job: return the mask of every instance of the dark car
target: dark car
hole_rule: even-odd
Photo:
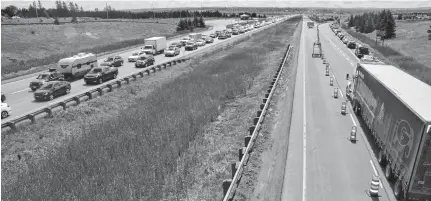
[[[349,49],[355,49],[356,47],[356,43],[354,41],[350,41],[347,46]]]
[[[192,41],[191,42],[187,42],[186,47],[185,45],[185,50],[194,50],[198,49],[198,46],[196,42]]]
[[[113,57],[109,57],[104,60],[100,65],[101,66],[108,66],[113,67],[113,66],[115,67],[122,66],[124,62],[123,58],[120,56],[111,56]]]
[[[6,97],[4,93],[2,92],[1,96],[1,100],[3,103],[6,99]]]
[[[94,68],[84,76],[84,80],[86,84],[95,83],[101,84],[102,83],[107,80],[112,79],[116,79],[118,74],[118,69],[114,67],[102,66],[98,67],[96,67]]]
[[[233,36],[234,35],[239,35],[239,31],[235,29],[232,31]]]
[[[218,36],[214,33],[211,33],[209,36],[212,38],[216,38]]]
[[[135,64],[135,67],[148,67],[146,66],[154,65],[155,61],[155,58],[151,55],[146,55],[139,57]]]
[[[218,39],[226,39],[227,38],[226,34],[222,33],[218,36]]]
[[[229,38],[233,35],[229,32],[226,32],[225,35]]]
[[[45,72],[38,75],[38,77],[30,82],[30,86],[29,86],[32,91],[36,91],[39,88],[44,84],[51,81],[63,81],[64,79],[64,75],[61,73],[60,73],[55,69],[51,69],[47,72]]]
[[[359,45],[359,46],[356,47],[355,54],[358,58],[361,58],[365,55],[369,55],[369,51],[368,48],[364,47],[363,47]]]
[[[215,33],[216,37],[220,37],[218,36],[223,32],[219,31],[216,31]]]
[[[66,81],[51,81],[53,82],[48,82],[46,83],[37,90],[35,91],[34,96],[35,100],[52,100],[56,97],[70,93],[71,87],[70,83]]]

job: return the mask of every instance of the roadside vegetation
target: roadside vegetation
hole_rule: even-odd
[[[9,200],[159,200],[165,198],[172,200],[218,200],[221,196],[221,180],[231,175],[228,166],[229,161],[237,157],[238,144],[246,132],[247,120],[251,120],[252,116],[241,116],[236,113],[229,113],[236,123],[225,129],[222,124],[211,132],[207,132],[212,121],[217,123],[228,105],[249,94],[253,88],[256,94],[263,93],[278,64],[293,33],[294,24],[301,19],[298,17],[255,34],[245,42],[235,44],[224,50],[208,54],[190,63],[183,64],[187,72],[152,89],[138,81],[117,91],[110,95],[86,102],[65,112],[61,112],[58,116],[24,128],[2,140],[2,172],[4,173],[21,165],[9,166],[4,160],[18,154],[24,161],[20,171],[15,171],[19,176],[17,180],[11,181],[6,185],[2,174],[2,198]],[[247,106],[249,114],[254,114],[261,96],[257,96]],[[256,85],[260,84],[258,76],[265,84],[256,89]],[[243,131],[234,133],[228,132],[239,128]],[[46,138],[64,137],[53,141]],[[33,142],[26,147],[27,140]],[[15,153],[9,151],[13,146]],[[261,76],[262,72],[266,72],[265,76]],[[235,108],[242,106],[234,104]],[[29,140],[24,137],[31,136]]]
[[[377,52],[377,56],[379,56],[379,59],[389,64],[393,64],[393,65],[397,66],[406,72],[417,78],[422,81],[430,85],[431,85],[431,68],[419,62],[414,58],[410,56],[407,56],[401,53],[389,46],[379,44],[369,37],[363,34],[356,32],[345,26],[343,27],[349,34],[363,43],[366,44]],[[426,52],[422,53],[426,55]]]

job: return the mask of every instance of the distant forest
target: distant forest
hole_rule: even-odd
[[[132,19],[155,18],[179,18],[200,16],[205,17],[216,17],[221,18],[238,17],[243,14],[247,14],[255,18],[267,18],[263,15],[254,13],[233,13],[229,14],[216,11],[202,11],[204,12],[184,10],[180,11],[162,11],[158,12],[148,11],[133,12],[129,11],[118,11],[108,5],[107,7],[102,10],[95,9],[94,11],[89,11],[75,3],[71,1],[67,2],[58,0],[55,2],[56,8],[50,8],[48,9],[44,8],[40,0],[38,0],[29,5],[29,7],[20,9],[13,5],[10,5],[1,10],[1,15],[5,17],[12,17],[17,16],[26,18],[45,17],[51,18],[52,17],[90,17],[106,19],[107,18],[121,18]]]

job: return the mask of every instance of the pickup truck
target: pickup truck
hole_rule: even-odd
[[[364,125],[369,129],[370,143],[375,145],[375,150],[378,161],[384,171],[384,175],[393,186],[395,195],[399,200],[414,201],[426,201],[431,199],[431,87],[423,82],[394,66],[378,63],[366,64],[360,62],[357,66],[353,82],[354,87],[352,97],[352,103],[354,112],[363,120]]]
[[[164,51],[167,47],[166,37],[153,37],[144,40],[144,47],[140,48],[147,54],[151,54],[154,55],[164,53]]]
[[[44,84],[47,82],[52,81],[62,81],[64,80],[64,76],[63,74],[58,72],[54,67],[47,72],[41,73],[35,79],[30,82],[30,86],[29,86],[32,91],[36,91],[38,89]]]

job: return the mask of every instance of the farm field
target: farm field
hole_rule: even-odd
[[[54,118],[43,120],[32,126],[25,127],[10,135],[3,135],[2,144],[2,190],[4,199],[13,200],[41,199],[56,200],[64,199],[93,200],[172,200],[176,199],[195,200],[220,200],[222,195],[221,182],[230,175],[229,163],[237,157],[238,147],[243,144],[243,139],[279,63],[287,46],[283,41],[290,41],[299,19],[295,18],[257,33],[243,42],[230,44],[221,51],[209,52],[192,60],[133,82],[107,95],[83,103],[58,114]],[[257,45],[261,48],[251,48]]]
[[[1,38],[2,44],[1,50],[2,68],[2,79],[4,79],[5,75],[49,64],[56,63],[59,59],[84,51],[95,53],[99,53],[118,49],[142,43],[145,38],[162,35],[167,37],[182,33],[176,32],[176,25],[179,19],[164,19],[156,23],[143,23],[155,20],[146,20],[122,22],[98,22],[70,24],[53,25],[55,24],[36,25],[2,26],[2,34]]]
[[[431,40],[428,40],[428,35],[427,31],[431,25],[431,21],[420,21],[396,20],[396,38],[384,41],[384,44],[392,48],[406,56],[412,57],[420,63],[430,68],[431,68],[431,56],[430,58],[431,50]],[[375,32],[367,34],[364,34],[375,41]],[[382,41],[378,41],[380,45]]]

